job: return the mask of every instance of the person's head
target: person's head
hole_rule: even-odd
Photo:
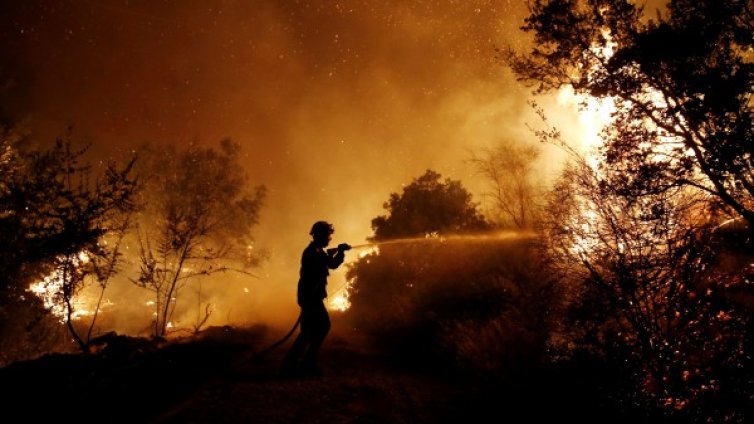
[[[310,231],[310,235],[311,235],[315,244],[320,247],[326,247],[331,240],[331,236],[334,232],[333,225],[325,221],[318,221],[314,223]]]

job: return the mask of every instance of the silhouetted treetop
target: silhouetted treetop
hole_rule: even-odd
[[[754,223],[754,132],[751,97],[754,80],[754,2],[747,0],[670,0],[666,12],[646,20],[642,8],[630,0],[537,0],[530,3],[531,13],[522,29],[534,35],[534,48],[526,55],[508,51],[509,62],[521,80],[534,84],[540,92],[570,85],[579,93],[601,98],[611,97],[616,105],[613,121],[604,131],[604,167],[607,173],[606,182],[628,195],[639,196],[682,186],[692,186],[707,193],[750,223]]]
[[[132,171],[133,160],[125,165],[109,164],[97,174],[84,160],[85,149],[76,150],[71,147],[70,134],[60,139],[50,148],[45,150],[29,149],[22,145],[24,140],[14,141],[6,133],[0,132],[0,225],[0,309],[7,301],[22,299],[29,284],[51,270],[58,257],[86,252],[91,256],[97,256],[105,250],[100,240],[109,230],[115,215],[133,209],[137,183]]]
[[[404,237],[420,236],[430,233],[454,233],[479,231],[489,228],[489,225],[477,209],[477,205],[472,202],[472,196],[458,181],[447,179],[442,181],[439,173],[428,169],[423,175],[417,178],[410,184],[404,187],[401,194],[391,193],[390,198],[383,206],[388,213],[371,220],[374,233],[373,240],[383,240]]]

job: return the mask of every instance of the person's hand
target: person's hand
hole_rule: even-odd
[[[349,244],[345,243],[342,243],[337,246],[338,250],[342,252],[342,251],[346,251],[351,249],[352,248]]]

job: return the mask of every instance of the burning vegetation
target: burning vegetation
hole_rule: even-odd
[[[429,169],[389,195],[382,214],[371,220],[372,236],[349,253],[344,283],[327,289],[342,332],[367,338],[371,347],[404,365],[450,379],[466,377],[474,397],[468,408],[482,418],[504,399],[523,411],[544,399],[557,410],[596,421],[747,422],[754,420],[754,252],[754,131],[751,94],[754,83],[754,5],[750,0],[673,0],[653,19],[635,2],[626,0],[533,0],[522,30],[532,39],[498,52],[518,78],[535,89],[532,104],[543,125],[533,130],[541,145],[510,138],[467,155],[487,208],[477,204],[463,183]],[[10,125],[0,138],[0,362],[5,365],[72,347],[112,362],[118,370],[146,363],[171,364],[171,353],[196,346],[201,358],[221,361],[211,372],[228,372],[249,346],[204,344],[211,324],[230,324],[230,308],[217,307],[222,297],[208,294],[212,286],[229,285],[233,275],[259,279],[267,254],[253,239],[269,191],[252,184],[239,145],[226,139],[216,147],[143,147],[122,164],[85,164],[86,149],[76,151],[68,136],[49,148],[34,147]],[[572,141],[551,120],[542,95],[579,106],[583,126],[594,131]],[[111,332],[117,316],[131,300],[139,298],[138,339]],[[566,154],[565,164],[552,179],[537,174],[543,146],[556,146]],[[119,282],[141,291],[141,297],[117,296]],[[191,353],[187,362],[169,369],[175,376],[190,370]],[[233,293],[256,296],[245,284]],[[225,336],[239,329],[214,326]],[[253,333],[255,349],[262,337]],[[89,364],[79,369],[94,375]]]

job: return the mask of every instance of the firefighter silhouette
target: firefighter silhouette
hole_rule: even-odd
[[[317,221],[312,227],[310,233],[312,240],[302,253],[300,275],[297,291],[297,302],[301,309],[300,322],[300,333],[286,356],[283,366],[283,374],[321,375],[321,371],[317,364],[320,348],[330,329],[330,319],[323,300],[327,297],[326,285],[330,269],[335,269],[343,263],[345,255],[344,251],[351,249],[350,245],[343,243],[339,244],[336,248],[326,249],[330,242],[334,230],[332,225],[325,221]]]

